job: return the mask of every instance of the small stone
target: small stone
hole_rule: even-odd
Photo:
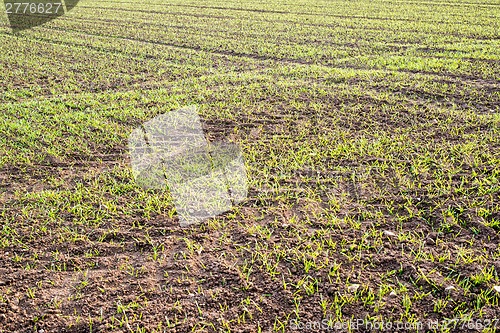
[[[385,230],[383,231],[384,235],[385,235],[389,237],[395,237],[396,235],[395,233],[387,230]]]
[[[455,290],[457,289],[453,286],[449,286],[445,288],[445,291],[450,292]]]
[[[493,288],[496,292],[500,293],[500,286],[494,286]]]
[[[389,293],[389,297],[394,298],[398,295],[397,294],[395,291],[392,291]]]
[[[358,284],[353,284],[348,287],[348,291],[354,293],[359,289],[360,285]]]

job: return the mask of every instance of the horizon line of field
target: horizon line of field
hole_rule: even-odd
[[[426,29],[403,29],[388,28],[384,26],[354,26],[336,25],[333,23],[314,23],[294,21],[289,19],[275,20],[251,17],[249,18],[193,13],[171,12],[156,11],[125,8],[101,7],[80,6],[80,8],[93,9],[99,9],[115,11],[140,12],[146,14],[158,14],[164,16],[171,16],[204,17],[218,19],[236,20],[243,23],[247,21],[258,22],[264,22],[273,24],[282,23],[285,27],[287,23],[294,24],[298,24],[305,26],[345,29],[360,31],[380,31],[397,32],[418,33],[424,35],[439,35],[437,36],[447,35],[469,39],[480,40],[489,40],[500,39],[500,36],[496,37],[461,33],[454,33],[447,31],[438,31]],[[343,15],[330,15],[330,16],[343,19],[347,21],[351,20],[355,18],[361,20],[378,20],[384,21],[388,20],[397,21],[406,21],[418,23],[441,24],[445,24],[448,26],[458,25],[463,27],[465,23],[464,24],[462,15],[460,18],[462,22],[424,20],[419,20],[401,19],[385,17],[370,17]],[[65,14],[57,19],[60,20],[71,21],[73,19],[92,22],[121,22],[130,24],[131,22],[119,20],[90,18],[83,15],[78,17],[78,16],[65,17]],[[148,26],[169,27],[184,27],[182,26],[173,26],[157,23],[138,21],[134,21],[131,23],[137,23]],[[481,23],[475,22],[473,26],[492,27],[489,23]],[[202,22],[208,27],[209,23]],[[185,27],[190,28],[187,24]]]
[[[261,22],[270,23],[274,28],[276,23],[282,23],[285,27],[289,24],[295,24],[299,23],[301,26],[322,27],[328,32],[331,28],[338,29],[345,29],[357,31],[378,31],[397,32],[416,33],[424,35],[435,35],[439,36],[446,35],[463,38],[477,40],[488,40],[492,37],[472,35],[463,33],[454,33],[446,31],[430,31],[414,29],[400,29],[384,27],[371,26],[356,26],[336,25],[332,23],[313,23],[299,22],[285,19],[279,20],[275,20],[260,18],[244,18],[222,17],[204,14],[195,14],[175,12],[159,12],[138,10],[122,8],[117,10],[135,12],[160,14],[166,16],[172,16],[203,17],[219,19],[226,19],[230,21],[235,21],[243,23],[247,21],[256,22]],[[162,23],[140,21],[118,20],[112,17],[107,19],[90,17],[82,15],[78,16],[71,15],[71,17],[61,16],[58,20],[66,21],[79,20],[87,22],[103,22],[121,24],[119,23],[128,24],[135,23],[147,26],[173,28],[180,28],[197,29],[198,26],[186,25],[170,25]],[[456,22],[427,21],[423,23],[430,23],[456,25],[464,26],[464,23]],[[213,26],[215,22],[203,22],[199,26],[206,27]],[[478,26],[484,26],[491,27],[491,24],[475,24]],[[340,16],[340,18],[345,18],[346,21],[350,21],[351,17]],[[218,29],[217,31],[229,31],[233,29],[228,28],[225,30]],[[84,6],[81,8],[93,8]],[[268,33],[262,33],[262,35],[268,35]],[[375,17],[373,20],[377,20]],[[243,32],[243,29],[239,31]]]
[[[450,24],[459,24],[463,25],[463,21],[458,23],[446,21],[425,20],[409,17],[404,18],[398,17],[381,17],[357,15],[350,15],[332,14],[308,12],[295,12],[273,11],[250,10],[225,7],[217,7],[193,6],[184,6],[182,7],[205,9],[211,9],[218,10],[225,12],[229,10],[255,12],[263,14],[275,14],[284,15],[309,16],[332,17],[350,19],[378,20],[385,21],[394,21],[413,22],[424,23],[441,24],[445,23]],[[137,8],[134,9],[126,7],[119,8],[110,6],[94,6],[80,5],[79,8],[100,9],[120,11],[141,12],[159,14],[165,14],[174,13],[177,15],[185,15],[184,13],[180,12],[161,11],[153,10],[148,10]],[[193,13],[192,16],[204,16],[216,18],[241,18],[237,16],[224,16],[205,14]],[[462,20],[464,20],[463,13],[450,14]],[[487,24],[474,23],[479,26],[491,26]],[[497,16],[485,16],[496,20]],[[120,4],[125,3],[134,4],[133,2],[119,2]],[[160,4],[153,4],[156,6],[163,6]],[[476,12],[473,18],[477,18]],[[116,3],[110,1],[108,3]],[[99,2],[100,5],[103,2]]]
[[[394,29],[378,27],[368,27],[334,26],[319,24],[303,24],[310,26],[322,26],[326,28],[349,29],[357,32],[370,31],[404,32],[413,34],[417,33],[424,36],[433,35],[441,36],[445,35],[457,37],[474,41],[491,40],[495,40],[485,36],[469,35],[457,33],[452,33],[443,31],[437,32],[432,32],[410,29]],[[213,37],[223,39],[228,39],[232,40],[233,38],[227,36],[227,34],[246,37],[257,38],[268,36],[270,33],[260,33],[254,30],[251,32],[242,30],[234,32],[231,28],[227,30],[213,30],[216,32],[221,32],[221,35],[211,34],[204,34]],[[117,27],[122,27],[131,23],[130,21],[107,19],[79,17],[75,17],[65,18],[63,15],[60,20],[66,22],[71,22],[75,20],[86,22],[103,23]],[[159,23],[135,21],[132,23],[161,28],[182,29],[185,34],[196,36],[200,35],[198,28],[190,28],[190,26],[174,25],[166,25]],[[278,34],[279,39],[286,38],[287,41],[291,41],[296,45],[309,45],[309,43],[324,45],[334,45],[341,46],[353,43],[343,43],[327,41],[326,39],[318,40],[295,40],[286,35]],[[402,48],[408,48],[414,45],[420,45],[421,43],[412,43],[407,41],[405,44],[393,43],[388,44],[392,48],[395,46]],[[469,59],[488,61],[494,61],[497,59],[481,58],[473,58],[469,57]],[[458,50],[440,48],[440,51],[448,51],[453,52]],[[266,20],[260,20],[258,21],[269,23],[276,23],[276,21]],[[294,23],[287,20],[277,21],[286,25],[286,23]],[[2,28],[9,29],[9,25],[0,24]],[[457,59],[455,57],[451,57],[439,56],[445,58]],[[380,41],[379,45],[385,45],[384,41]],[[455,44],[451,40],[448,44]],[[278,42],[274,45],[281,45]],[[357,43],[356,48],[360,49]],[[348,49],[355,49],[353,46]],[[206,27],[202,24],[201,28]],[[185,30],[194,30],[194,32],[190,31]],[[329,29],[324,30],[329,32]]]
[[[478,2],[474,3],[470,2],[457,2],[455,3],[439,1],[409,1],[383,0],[375,1],[369,0],[371,1],[360,1],[371,4],[376,3],[382,5],[393,3],[415,5],[423,4],[421,5],[429,6],[427,5],[436,6],[467,7],[467,6],[482,7],[500,7],[500,4],[496,3],[490,3]],[[141,5],[157,5],[175,7],[188,7],[214,9],[225,9],[263,11],[267,11],[255,8],[246,8],[211,6],[203,6],[197,5],[197,2],[186,3],[188,2],[180,3],[162,3],[158,1],[150,2],[141,1]],[[293,3],[282,1],[272,1],[271,3],[268,1],[248,1],[244,4],[258,5],[263,4],[268,5],[270,4],[275,5],[295,7],[301,7],[307,3],[307,6],[318,8],[338,8],[338,6],[333,6],[314,4],[306,1],[302,2]],[[136,2],[130,1],[124,1],[100,0],[95,2],[102,3],[124,3],[137,4]],[[241,1],[236,2],[224,1],[211,1],[212,4],[232,4],[243,5]],[[335,1],[328,1],[327,4],[336,4],[340,3],[344,4],[349,3],[349,1],[341,0]],[[95,1],[91,0],[86,2],[93,2]],[[274,11],[277,12],[284,12],[282,11]]]
[[[300,16],[308,16],[306,15],[334,17],[349,20],[356,18],[362,20],[379,20],[383,21],[387,20],[396,21],[406,21],[420,23],[455,25],[464,26],[463,18],[463,14],[457,14],[460,18],[463,22],[425,20],[420,20],[413,18],[369,17],[371,16],[350,15],[328,14],[321,13],[281,12],[275,11],[275,13],[292,14]],[[175,16],[184,15],[182,16],[207,17],[221,19],[237,19],[242,21],[246,18],[239,17],[223,16],[204,14],[199,14],[175,12],[168,12],[125,8],[103,7],[95,7],[85,6],[78,6],[81,8],[111,10],[118,11],[141,12],[148,14],[157,14]],[[455,34],[439,31],[441,32],[426,31],[406,29],[405,32],[422,32],[434,34],[441,34],[443,33],[460,37],[476,39],[482,39],[478,35]],[[275,23],[273,22],[294,23],[300,23],[304,25],[331,27],[335,27],[329,24],[313,23],[314,24],[298,22],[290,20],[274,20],[258,19],[256,21]],[[372,30],[395,31],[394,29],[389,29],[381,27],[365,27],[361,28],[355,27],[347,27],[337,26],[337,27],[358,30]],[[186,7],[205,8],[212,8],[208,6],[195,6],[169,4],[167,5]],[[475,26],[491,27],[491,24],[485,23],[474,22]],[[219,7],[213,7],[216,9],[231,10],[234,8]],[[155,25],[154,23],[141,22],[142,24]],[[253,16],[250,20],[255,21],[256,20]],[[131,2],[118,2],[121,3],[133,3]],[[247,10],[245,9],[234,9],[235,10]],[[110,1],[106,1],[110,3],[117,3]],[[162,6],[161,4],[157,4],[158,6]],[[491,37],[486,38],[491,40]]]

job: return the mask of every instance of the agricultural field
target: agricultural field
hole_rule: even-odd
[[[367,332],[370,324],[382,324],[392,332],[500,332],[500,1],[466,0],[328,0],[149,0],[145,1],[81,0],[71,12],[40,26],[12,34],[5,14],[0,16],[0,332],[327,332]],[[190,105],[197,105],[208,141],[225,140],[239,145],[245,159],[249,183],[248,198],[228,212],[197,225],[181,228],[168,189],[144,190],[134,182],[126,140],[134,128],[155,116]]]

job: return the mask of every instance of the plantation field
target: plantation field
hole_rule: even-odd
[[[328,322],[336,332],[366,332],[369,328],[357,321],[397,325],[404,332],[495,332],[500,329],[500,60],[500,1],[307,0],[149,0],[145,1],[81,0],[71,12],[46,24],[13,35],[5,14],[0,17],[0,332],[266,332],[321,331]],[[208,141],[227,140],[240,146],[245,159],[249,182],[248,198],[230,211],[189,228],[181,228],[168,190],[144,190],[134,183],[126,141],[133,129],[156,116],[189,105],[197,105]]]

